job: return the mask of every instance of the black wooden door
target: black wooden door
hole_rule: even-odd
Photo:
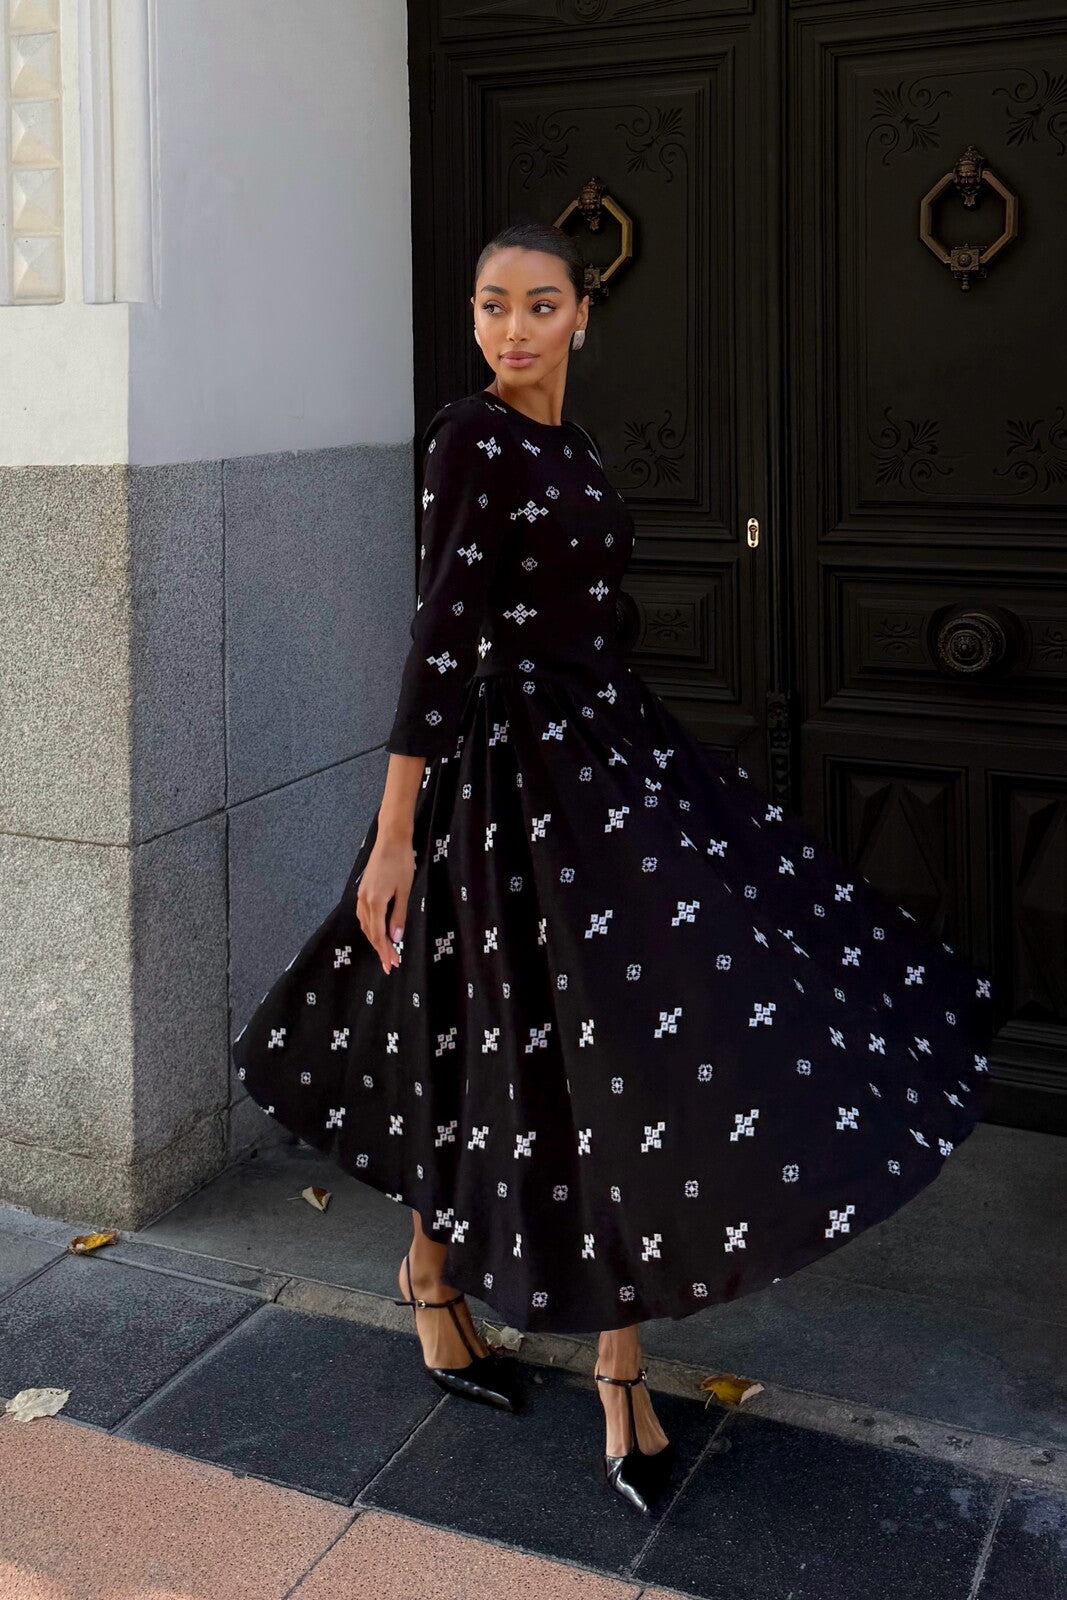
[[[596,182],[601,206],[567,220],[589,262],[606,270],[632,222],[632,256],[591,311],[587,343],[571,358],[565,411],[591,428],[634,514],[639,538],[626,587],[640,617],[633,664],[701,740],[735,755],[758,784],[795,807],[858,870],[995,971],[1004,1020],[992,1061],[999,1120],[1067,1132],[1067,838],[1065,526],[1064,263],[1067,258],[1067,21],[1045,0],[965,6],[867,0],[410,0],[417,422],[444,400],[490,381],[471,334],[472,266],[482,242],[501,224],[529,216],[555,221]],[[1019,230],[979,275],[966,276],[953,246],[988,246],[1005,228],[1014,194]],[[940,185],[927,217],[930,245],[920,239],[920,203]]]
[[[1001,1119],[1067,1131],[1067,762],[1065,758],[1067,406],[1067,12],[1060,6],[1008,0],[1003,5],[795,5],[790,8],[790,237],[795,242],[790,301],[796,574],[802,809],[862,872],[904,900],[924,923],[990,963],[1001,993],[1003,1025],[994,1057]],[[974,154],[956,186],[957,163],[973,146],[1001,187],[1017,197],[1017,235],[989,262],[985,279],[965,278],[922,240],[922,200],[952,173],[925,230],[940,247],[990,245],[1002,235],[1011,201],[983,180],[967,201]]]

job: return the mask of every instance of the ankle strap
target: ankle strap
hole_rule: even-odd
[[[395,1300],[397,1304],[411,1304],[417,1307],[426,1307],[441,1308],[453,1305],[464,1297],[462,1292],[443,1302],[433,1302],[423,1299],[418,1299],[414,1295],[410,1263],[410,1249],[405,1255],[405,1266],[409,1296],[406,1300]]]
[[[457,1303],[465,1299],[463,1291],[442,1302],[433,1302],[414,1297],[410,1264],[410,1248],[405,1257],[405,1265],[410,1299],[395,1302],[411,1304],[415,1309],[422,1307],[447,1308],[457,1331],[473,1362],[478,1362],[483,1359],[480,1354],[473,1346],[454,1307]]]
[[[647,1378],[647,1369],[642,1367],[637,1377],[629,1379],[612,1377],[600,1374],[594,1374],[596,1381],[607,1382],[622,1386],[633,1387]]]
[[[448,1300],[439,1302],[433,1302],[422,1298],[402,1299],[394,1298],[394,1303],[399,1305],[408,1304],[421,1308],[426,1307],[440,1308],[447,1307],[456,1303],[464,1298],[464,1293],[460,1293]]]

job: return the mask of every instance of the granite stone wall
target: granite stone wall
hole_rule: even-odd
[[[0,468],[0,1183],[0,1198],[40,1211],[130,1228],[165,1210],[274,1128],[231,1078],[229,1043],[270,981],[335,902],[380,797],[387,759],[382,744],[391,722],[415,596],[411,444],[344,448],[172,465]]]

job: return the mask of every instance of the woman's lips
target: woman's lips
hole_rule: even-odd
[[[510,364],[518,366],[523,365],[527,365],[537,357],[532,354],[509,354],[504,355],[501,359]]]

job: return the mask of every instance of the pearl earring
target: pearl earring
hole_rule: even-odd
[[[481,340],[478,332],[475,328],[474,333],[474,338],[476,342],[481,347]]]

